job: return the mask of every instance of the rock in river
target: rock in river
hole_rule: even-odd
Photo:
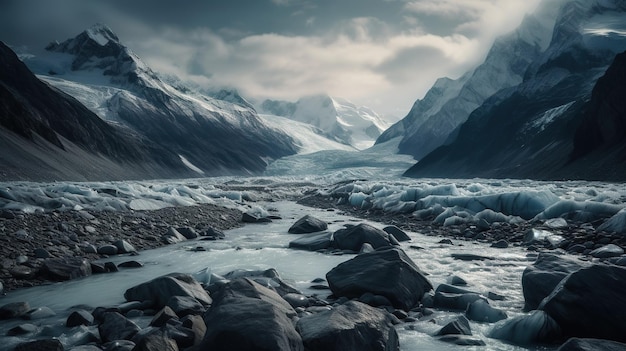
[[[192,276],[180,273],[172,273],[167,275],[159,277],[126,290],[124,297],[129,301],[152,301],[159,309],[163,307],[167,304],[171,297],[176,296],[189,296],[194,298],[199,302],[206,306],[211,304],[212,300],[208,293],[202,287]]]
[[[328,227],[327,223],[315,217],[307,215],[297,221],[289,228],[288,233],[295,234],[304,234],[317,232],[326,230]]]

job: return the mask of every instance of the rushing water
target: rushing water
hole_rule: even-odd
[[[308,288],[312,279],[325,276],[328,271],[341,262],[350,259],[353,255],[330,255],[289,249],[287,244],[297,236],[287,233],[287,229],[295,220],[308,213],[331,223],[329,230],[339,229],[346,223],[354,223],[362,220],[344,216],[337,212],[304,207],[288,201],[263,204],[265,208],[276,210],[283,219],[266,224],[253,224],[227,231],[225,240],[215,241],[191,241],[143,252],[137,257],[121,256],[113,257],[107,260],[117,263],[133,259],[144,263],[144,267],[139,269],[124,269],[117,273],[97,275],[74,281],[43,286],[12,292],[0,300],[0,304],[18,301],[28,301],[33,308],[47,306],[57,312],[59,317],[30,323],[42,325],[47,324],[61,325],[71,306],[84,305],[93,307],[118,304],[124,302],[123,293],[128,288],[161,275],[173,272],[195,273],[204,270],[221,274],[237,269],[258,269],[275,268],[283,278],[308,294],[321,293]],[[506,296],[507,300],[490,302],[496,307],[505,310],[510,317],[520,314],[523,303],[521,284],[522,270],[535,259],[520,248],[496,249],[476,242],[456,242],[453,246],[436,243],[442,238],[426,236],[418,233],[409,233],[413,241],[401,244],[407,253],[428,276],[434,286],[447,281],[451,275],[457,275],[469,282],[468,289],[484,293],[493,292]],[[422,321],[398,326],[402,350],[467,350],[472,348],[457,346],[440,342],[431,336],[443,325],[459,313],[436,311],[434,315],[426,318],[437,323]],[[475,348],[482,350],[516,350],[520,348],[489,339],[485,335],[494,325],[471,322],[471,326],[474,334],[486,341],[488,346]],[[472,253],[495,258],[494,260],[470,262],[455,260],[451,257],[451,253]],[[7,329],[25,321],[10,321],[0,324],[0,334],[5,335]],[[13,345],[21,340],[15,337],[0,337],[2,345]],[[56,334],[62,340],[72,343],[72,339],[58,326]],[[190,251],[200,245],[207,251]],[[44,328],[41,333],[55,333]],[[422,250],[416,250],[412,245],[421,246]],[[383,227],[378,223],[368,222],[373,225]],[[328,292],[322,292],[320,297],[325,297]]]

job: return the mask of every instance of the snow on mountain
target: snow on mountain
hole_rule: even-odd
[[[364,149],[372,146],[375,140],[389,125],[383,118],[370,108],[356,105],[345,99],[331,97],[326,95],[315,95],[301,98],[295,103],[283,101],[267,100],[263,101],[258,108],[265,113],[285,117],[317,127],[329,138],[337,142],[352,146],[358,149]]]
[[[263,114],[259,114],[260,118],[268,125],[274,128],[282,131],[293,138],[298,149],[298,154],[302,155],[324,150],[334,150],[355,151],[354,147],[329,139],[324,134],[319,128],[307,123],[295,121],[285,117]]]
[[[26,64],[48,83],[74,96],[104,119],[127,128],[130,132],[153,141],[185,159],[199,175],[236,174],[258,173],[264,170],[268,161],[297,152],[292,139],[283,133],[264,124],[252,107],[235,92],[223,90],[212,92],[212,97],[187,88],[181,83],[171,84],[149,68],[139,57],[121,43],[116,35],[105,25],[95,25],[77,36],[61,43],[55,42],[46,47],[47,53],[36,57],[24,57]]]
[[[623,91],[623,74],[613,66],[622,64],[623,60],[616,60],[611,69],[607,70],[618,52],[626,50],[626,36],[603,34],[608,32],[617,33],[626,21],[626,3],[619,0],[603,0],[587,1],[577,0],[563,3],[557,14],[550,45],[533,60],[523,74],[524,80],[518,85],[502,90],[488,98],[480,107],[473,111],[468,120],[458,128],[456,138],[424,157],[405,174],[417,177],[500,177],[558,179],[591,179],[624,180],[623,157],[619,150],[621,142],[605,144],[591,136],[585,139],[584,134],[595,133],[608,125],[618,129],[623,125],[619,116],[613,116],[620,106],[620,98],[615,98],[615,91]],[[580,156],[589,153],[592,146],[606,151],[606,156],[597,151],[584,159]],[[579,129],[584,117],[588,128]],[[607,104],[613,106],[608,111],[600,107]],[[613,82],[600,84],[600,76],[605,76],[604,82]],[[575,139],[580,146],[574,150]],[[588,30],[602,27],[601,31]],[[624,140],[620,133],[619,140]]]
[[[419,159],[444,143],[460,124],[466,121],[471,112],[481,105],[488,98],[503,89],[515,86],[522,82],[526,68],[548,45],[551,31],[555,21],[557,7],[555,1],[546,1],[531,15],[527,15],[517,30],[496,40],[483,63],[456,80],[445,78],[438,80],[422,100],[418,100],[405,118],[392,127],[378,139],[381,143],[393,137],[404,136],[399,148],[400,153],[410,154]]]

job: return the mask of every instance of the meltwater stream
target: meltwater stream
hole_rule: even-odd
[[[106,259],[117,264],[132,259],[143,263],[144,267],[136,269],[124,269],[116,273],[97,275],[78,280],[15,291],[0,299],[0,305],[18,301],[28,301],[32,308],[46,306],[57,312],[57,316],[47,320],[27,321],[33,324],[45,325],[54,324],[59,326],[63,324],[70,308],[79,304],[94,307],[124,303],[123,293],[126,289],[159,276],[173,272],[194,273],[200,274],[208,272],[223,274],[236,269],[260,269],[275,268],[283,278],[307,294],[319,294],[323,299],[331,292],[308,289],[312,280],[321,277],[338,264],[355,256],[353,255],[332,255],[289,249],[287,244],[298,236],[287,233],[288,228],[299,218],[307,214],[313,215],[329,223],[329,230],[333,231],[341,228],[344,224],[362,222],[363,220],[345,216],[336,211],[329,211],[301,206],[289,201],[260,203],[265,208],[275,212],[283,218],[267,224],[252,224],[226,231],[226,239],[217,241],[190,241],[142,252],[137,257],[119,256]],[[521,284],[521,275],[525,267],[535,259],[520,248],[497,249],[475,242],[455,241],[453,246],[436,243],[442,238],[408,232],[413,240],[401,244],[403,249],[427,275],[434,286],[444,283],[454,274],[468,281],[467,289],[485,294],[492,292],[505,296],[507,300],[490,302],[494,307],[504,310],[510,318],[522,313],[523,300]],[[431,336],[459,312],[436,311],[428,319],[437,323],[421,321],[398,325],[401,350],[524,350],[519,347],[506,344],[485,336],[494,325],[471,322],[472,332],[486,342],[487,346],[476,347],[458,346],[439,341]],[[5,336],[8,329],[25,321],[0,322],[0,349],[24,341],[16,337]],[[452,258],[452,253],[472,253],[495,258],[487,261],[459,261]],[[207,251],[191,251],[198,246],[204,247]],[[57,335],[62,342],[68,337],[62,334]],[[364,221],[380,228],[383,224]]]

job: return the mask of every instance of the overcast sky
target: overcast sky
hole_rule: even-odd
[[[345,98],[383,113],[403,117],[417,99],[422,97],[438,77],[446,76],[456,78],[482,61],[495,37],[512,30],[520,23],[524,15],[535,8],[540,0],[183,0],[179,1],[163,0],[1,0],[0,5],[0,39],[13,47],[25,47],[34,53],[53,40],[62,41],[74,36],[95,23],[106,23],[121,40],[155,70],[176,75],[203,85],[236,87],[246,97],[296,100],[301,96],[322,93]]]

